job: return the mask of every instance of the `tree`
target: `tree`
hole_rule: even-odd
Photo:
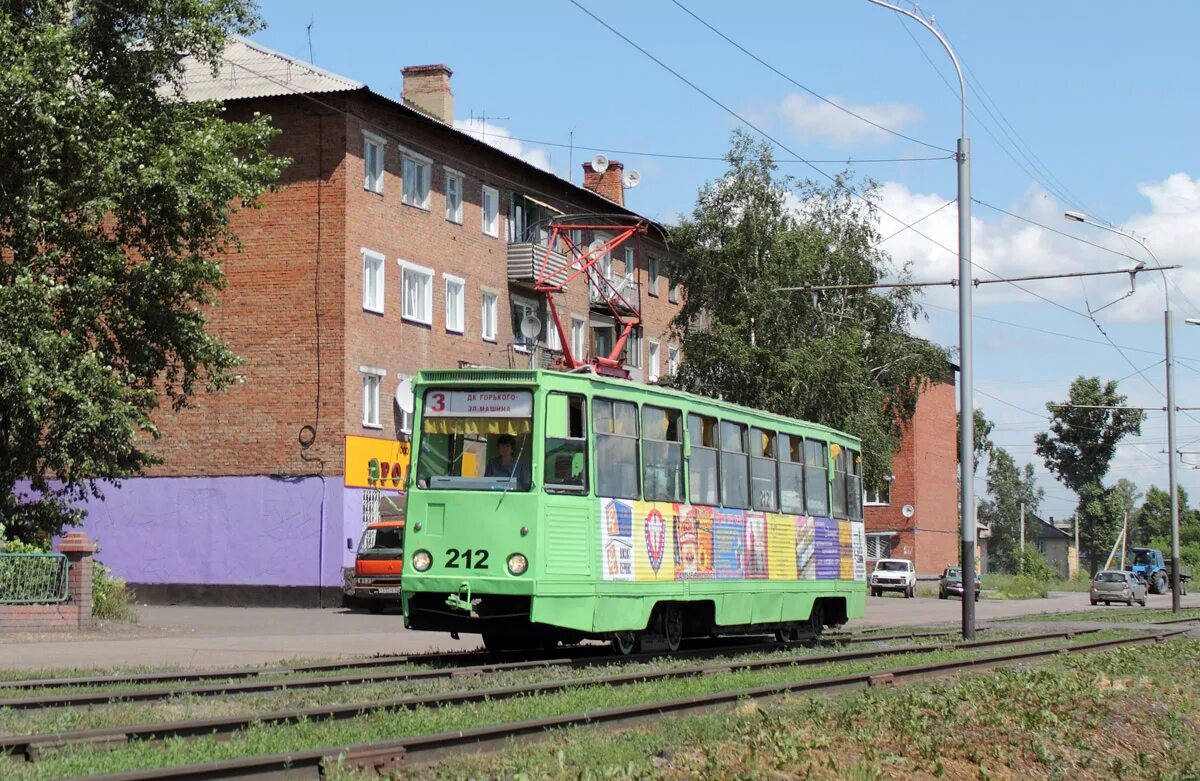
[[[672,325],[683,344],[686,359],[677,376],[678,385],[688,390],[828,425],[862,437],[866,484],[877,484],[888,474],[904,420],[911,419],[922,384],[950,373],[947,352],[909,335],[908,326],[923,313],[909,288],[882,294],[865,289],[825,291],[819,293],[781,292],[777,288],[810,285],[869,285],[896,271],[887,255],[880,250],[873,191],[868,184],[866,202],[849,195],[847,175],[829,188],[779,175],[769,148],[739,131],[733,137],[725,176],[701,188],[693,214],[671,232],[675,261],[670,273],[689,293]],[[897,270],[906,279],[906,267]]]
[[[1157,538],[1170,540],[1171,524],[1169,492],[1151,485],[1147,491],[1145,500],[1134,516],[1135,520],[1133,533],[1130,535],[1134,545],[1149,546],[1151,540]],[[1200,512],[1189,508],[1187,492],[1182,486],[1177,486],[1177,498],[1181,531],[1185,527],[1195,524],[1200,524]],[[1167,547],[1161,549],[1169,552],[1169,541]]]
[[[1045,492],[1038,486],[1033,465],[1026,463],[1023,468],[1018,468],[1012,456],[1003,447],[993,447],[987,473],[987,498],[979,503],[978,518],[988,525],[990,530],[989,555],[993,569],[1014,572],[1018,570],[1020,543],[1020,512],[1023,504],[1027,514],[1037,514]],[[1037,535],[1036,524],[1030,522],[1026,528],[1026,542],[1036,542]]]
[[[10,535],[27,540],[43,538],[80,519],[71,503],[98,491],[96,481],[135,475],[158,460],[145,446],[156,433],[152,415],[162,397],[177,409],[188,404],[199,385],[215,392],[231,383],[237,360],[224,343],[206,331],[203,310],[223,284],[218,256],[236,246],[229,219],[237,205],[250,206],[277,178],[285,162],[266,152],[274,132],[265,116],[243,123],[225,122],[220,105],[183,102],[178,92],[182,56],[215,64],[230,33],[249,34],[259,23],[249,0],[75,0],[71,2],[15,0],[0,10],[0,235],[0,427],[0,520]]]
[[[1036,451],[1056,478],[1079,496],[1078,515],[1081,547],[1087,551],[1092,571],[1103,564],[1120,530],[1127,502],[1124,494],[1118,490],[1105,488],[1103,482],[1119,442],[1129,434],[1139,434],[1145,415],[1139,410],[1124,408],[1126,397],[1117,392],[1117,381],[1101,382],[1098,377],[1078,377],[1071,383],[1067,405],[1051,403],[1046,405],[1051,417],[1050,431],[1035,435]]]
[[[975,408],[973,418],[973,463],[974,471],[978,471],[980,463],[985,455],[991,455],[995,446],[989,437],[995,424],[987,418],[981,409]],[[961,412],[956,416],[957,422],[957,436],[961,437]]]

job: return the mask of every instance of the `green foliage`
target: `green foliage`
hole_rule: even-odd
[[[93,617],[100,619],[130,622],[136,621],[136,615],[130,603],[130,596],[127,592],[125,581],[112,575],[111,570],[98,561],[94,561],[92,575]]]
[[[1018,549],[1014,558],[1014,565],[1013,569],[1015,574],[1029,577],[1044,583],[1059,580],[1059,574],[1049,566],[1042,554],[1038,552],[1036,546],[1027,544],[1023,551]]]
[[[1094,408],[1099,407],[1120,407],[1126,403],[1126,396],[1117,392],[1117,381],[1108,381],[1102,385],[1098,377],[1079,377],[1071,383],[1067,408],[1049,402],[1046,406],[1051,418],[1050,431],[1035,435],[1036,452],[1044,458],[1046,466],[1065,486],[1078,493],[1087,485],[1102,485],[1117,444],[1128,434],[1138,434],[1146,413],[1138,410]]]
[[[976,472],[984,456],[991,456],[995,447],[994,443],[989,438],[995,424],[987,418],[982,409],[975,408],[973,418],[973,467]],[[957,436],[961,438],[961,414],[956,416],[957,422]]]
[[[675,381],[686,390],[832,426],[863,438],[864,476],[869,486],[890,473],[891,457],[899,443],[900,424],[912,415],[921,386],[931,379],[949,379],[947,352],[910,336],[908,328],[922,313],[910,288],[881,294],[862,289],[817,293],[780,292],[777,288],[829,284],[873,284],[887,275],[907,279],[907,266],[898,269],[878,246],[873,189],[866,183],[867,203],[854,198],[846,191],[851,179],[844,175],[829,188],[779,175],[769,148],[739,131],[733,137],[725,176],[701,188],[693,214],[670,234],[676,262],[669,272],[689,293],[672,325],[682,341],[686,358]]]
[[[219,105],[184,103],[177,95],[181,56],[214,64],[230,34],[252,32],[258,22],[250,1],[98,0],[52,3],[19,0],[0,9],[0,160],[0,256],[0,366],[0,518],[9,536],[43,541],[80,516],[70,504],[97,492],[94,481],[135,475],[157,460],[144,446],[157,432],[151,417],[161,393],[176,409],[186,405],[200,386],[216,392],[230,384],[237,359],[221,341],[205,331],[204,310],[224,282],[218,257],[237,245],[228,225],[234,208],[251,205],[277,178],[285,162],[266,153],[274,131],[264,116],[245,123],[225,122]],[[13,487],[25,479],[33,490],[17,494]]]
[[[1027,515],[1036,515],[1045,492],[1038,486],[1033,466],[1028,463],[1020,470],[1008,451],[1000,447],[992,447],[987,472],[987,487],[988,497],[979,503],[978,518],[990,528],[989,555],[993,568],[1006,572],[1019,573],[1020,521],[1021,505],[1024,504]],[[1026,543],[1037,541],[1037,523],[1030,518],[1026,525]]]
[[[1080,547],[1087,552],[1090,570],[1093,574],[1103,566],[1120,532],[1124,519],[1125,506],[1124,497],[1116,489],[1107,489],[1095,484],[1084,485],[1079,492],[1079,504],[1077,510],[1080,526]]]
[[[1025,599],[1046,598],[1051,590],[1049,582],[1029,575],[1008,575],[991,573],[982,577],[982,586],[985,591],[982,596],[989,599]]]

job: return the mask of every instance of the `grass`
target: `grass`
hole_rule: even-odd
[[[518,743],[499,754],[452,757],[433,767],[406,767],[397,778],[428,779],[491,778],[571,780],[634,779],[669,781],[698,778],[813,779],[1063,779],[1067,778],[1200,779],[1200,641],[1183,640],[1062,659],[1030,669],[1004,669],[933,685],[868,690],[834,699],[793,698],[764,704],[748,702],[730,714],[672,718],[655,727],[612,734],[594,730],[566,730],[548,741]],[[345,781],[363,776],[341,769],[331,777]]]
[[[1041,614],[1016,618],[1008,620],[1025,622],[1029,621],[1044,622],[1067,621],[1091,621],[1137,623],[1160,621],[1178,618],[1200,618],[1200,608],[1183,609],[1176,615],[1168,609],[1146,609],[1138,607],[1130,609],[1123,605],[1117,605],[1110,608],[1096,608],[1092,610],[1067,613]]]
[[[1090,580],[1085,578],[1077,578],[1069,580],[1042,580],[1026,575],[1010,575],[991,573],[982,576],[983,599],[1023,599],[1046,598],[1052,592],[1084,592],[1090,589]]]
[[[800,668],[792,667],[761,671],[744,670],[677,680],[655,680],[642,684],[620,687],[575,687],[556,693],[456,706],[370,714],[342,722],[311,722],[282,726],[256,725],[227,739],[205,738],[194,740],[172,739],[159,744],[138,743],[104,752],[82,747],[67,749],[39,763],[9,765],[7,779],[47,779],[84,774],[144,769],[312,747],[366,742],[562,714],[742,688],[872,670],[895,664],[907,665],[962,658],[990,653],[940,650],[904,656],[902,661],[881,659]],[[500,682],[489,677],[484,679],[491,686]],[[462,681],[454,681],[455,688],[463,686]],[[1124,636],[1114,631],[1110,636]],[[1098,639],[1094,634],[1087,641]]]

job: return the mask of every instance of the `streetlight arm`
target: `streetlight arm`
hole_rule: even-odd
[[[955,67],[960,85],[961,109],[961,138],[967,138],[967,114],[965,96],[965,84],[961,67],[953,49],[941,33],[931,24],[919,15],[901,7],[882,0],[867,0],[870,2],[906,16],[916,21],[933,33],[948,53]]]

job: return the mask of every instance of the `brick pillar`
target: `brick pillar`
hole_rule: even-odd
[[[93,555],[96,549],[84,531],[74,531],[67,534],[59,545],[59,551],[65,555],[70,563],[70,569],[68,581],[69,595],[69,605],[75,608],[78,628],[83,629],[93,627],[93,602],[92,587]]]

